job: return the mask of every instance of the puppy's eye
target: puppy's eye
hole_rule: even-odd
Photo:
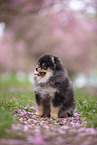
[[[46,70],[47,68],[46,63],[42,63],[42,69]]]
[[[43,64],[42,69],[46,70],[47,68],[45,64],[44,66]]]

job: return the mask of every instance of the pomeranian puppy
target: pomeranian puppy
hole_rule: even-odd
[[[36,109],[36,115],[45,117],[49,117],[51,116],[52,118],[61,117],[72,116],[76,105],[76,102],[74,98],[74,94],[71,80],[70,80],[66,71],[61,61],[58,57],[50,55],[44,55],[40,57],[39,58],[37,62],[37,66],[34,72],[34,89],[35,93]]]

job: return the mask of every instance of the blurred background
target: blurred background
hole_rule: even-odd
[[[74,87],[81,88],[86,86],[90,86],[93,90],[87,90],[97,94],[97,20],[96,22],[97,16],[97,11],[96,13],[97,5],[96,0],[15,0],[17,1],[9,0],[0,0],[0,70],[1,80],[8,80],[14,74],[19,81],[25,81],[26,78],[33,84],[33,80],[32,78],[33,74],[33,70],[36,64],[36,62],[39,56],[45,54],[50,54],[58,56],[63,62],[70,76],[74,82]]]

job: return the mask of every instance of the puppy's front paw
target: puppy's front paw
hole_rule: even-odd
[[[53,118],[57,118],[58,116],[59,109],[60,108],[51,106],[51,117]]]
[[[37,104],[36,115],[38,116],[42,116],[43,112],[43,108],[41,104],[40,106],[38,105]]]
[[[36,112],[37,117],[38,116],[42,116],[42,113],[40,112]]]
[[[56,113],[51,113],[51,118],[57,118],[58,116],[58,114]]]

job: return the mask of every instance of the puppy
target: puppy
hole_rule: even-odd
[[[73,93],[72,83],[69,78],[67,73],[63,66],[62,62],[61,61],[58,57],[50,55],[44,55],[40,57],[37,62],[37,66],[34,73],[34,89],[35,93],[36,109],[36,115],[40,116],[49,117],[51,116],[53,118],[57,117],[61,117],[72,116],[75,108],[76,104],[74,97],[74,91]]]

